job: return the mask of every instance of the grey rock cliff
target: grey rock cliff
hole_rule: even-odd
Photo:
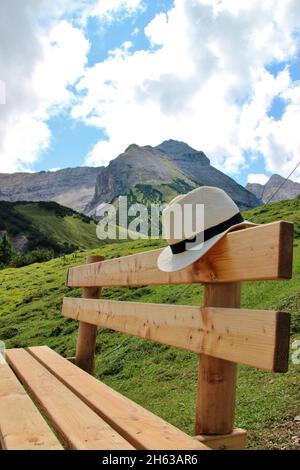
[[[79,167],[64,169],[53,172],[23,173],[5,174],[0,174],[0,200],[13,202],[18,201],[54,201],[60,204],[81,212],[91,199],[94,193],[96,178],[100,171],[101,173],[101,168]]]
[[[271,198],[270,202],[274,202],[284,200],[292,199],[300,195],[300,184],[291,180],[285,181],[285,178],[277,174],[273,174],[270,178],[268,182],[264,185],[259,184],[257,183],[247,184],[246,188],[255,195],[263,200],[263,202],[267,202]],[[272,196],[276,191],[276,194],[272,197]],[[280,189],[280,187],[283,183],[283,185]]]
[[[228,193],[241,209],[247,209],[260,205],[260,200],[253,194],[222,172],[213,167],[205,154],[192,148],[185,143],[169,139],[156,147],[147,146],[141,147],[132,143],[120,156],[110,162],[107,167],[94,168],[86,167],[70,168],[51,172],[0,174],[0,199],[12,202],[19,201],[53,201],[94,217],[97,213],[99,208],[104,204],[113,202],[118,196],[140,185],[146,185],[154,188],[163,195],[164,202],[168,202],[178,191],[185,192],[198,186],[204,185],[220,187]]]
[[[93,216],[97,213],[97,208],[107,203],[111,203],[116,197],[138,184],[158,185],[171,183],[177,179],[185,182],[192,187],[204,185],[220,187],[226,191],[242,210],[252,208],[260,204],[259,199],[228,176],[213,167],[205,154],[190,147],[186,143],[170,140],[164,142],[156,147],[147,146],[141,147],[135,144],[131,145],[118,157],[111,162],[97,177],[94,196],[84,211]]]

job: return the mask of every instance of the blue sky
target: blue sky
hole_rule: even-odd
[[[42,1],[37,11],[35,0],[28,0],[25,8],[22,3],[16,15],[13,1],[3,7],[7,18],[12,14],[14,27],[8,49],[0,45],[0,82],[6,86],[6,103],[0,107],[0,171],[38,171],[85,165],[105,166],[131,143],[156,145],[169,138],[185,141],[193,147],[204,151],[214,165],[244,185],[249,182],[264,182],[274,172],[285,176],[300,159],[300,142],[298,127],[300,116],[300,2],[296,0],[275,0],[239,2],[228,0],[160,0],[155,2],[143,0],[55,0],[47,10]],[[16,44],[23,44],[23,50],[18,50]],[[295,173],[295,179],[300,179],[300,173]]]
[[[115,49],[128,40],[133,41],[133,46],[132,51],[143,50],[148,50],[151,46],[144,33],[145,26],[160,12],[167,12],[173,4],[173,0],[161,0],[153,2],[145,2],[145,5],[141,13],[133,17],[121,18],[114,23],[102,27],[98,19],[92,18],[89,20],[85,30],[85,34],[91,44],[91,48],[88,54],[88,66],[91,67],[100,61],[104,61],[108,56],[108,51]],[[93,127],[87,126],[80,122],[75,122],[69,118],[67,113],[63,114],[54,117],[48,121],[49,126],[53,134],[53,138],[50,147],[34,165],[34,171],[38,171],[49,170],[55,168],[61,168],[79,166],[84,164],[86,155],[97,142],[101,138],[106,138],[105,133],[100,130]],[[135,33],[136,28],[139,30]]]

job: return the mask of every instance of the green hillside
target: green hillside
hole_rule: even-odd
[[[244,215],[247,219],[257,223],[268,223],[272,222],[276,220],[283,220],[290,221],[294,223],[294,230],[295,238],[300,238],[300,196],[294,199],[272,203],[266,206],[260,206],[251,210],[244,212]]]
[[[32,251],[37,249],[52,250],[55,255],[59,255],[72,252],[79,249],[86,249],[99,246],[100,242],[96,235],[96,225],[93,220],[68,208],[61,206],[54,202],[19,202],[13,203],[0,201],[0,231],[7,231],[9,238],[16,244],[19,236],[26,237],[26,251]]]
[[[68,290],[65,285],[67,267],[84,263],[85,257],[90,254],[103,254],[107,259],[163,246],[162,240],[150,241],[142,240],[113,244],[82,252],[78,252],[43,263],[38,263],[18,269],[11,268],[0,271],[0,339],[5,341],[7,347],[20,347],[47,344],[65,356],[73,356],[75,349],[77,322],[62,317],[60,311],[63,296],[81,296],[81,289]],[[96,375],[106,383],[189,433],[193,433],[193,425],[195,401],[195,388],[197,373],[197,355],[107,330],[98,330]],[[299,377],[300,367],[291,363],[288,374],[274,374],[242,366],[239,369],[236,424],[249,430],[249,447],[254,448],[297,448],[297,442],[294,437],[297,433],[297,424],[293,418],[299,414],[300,403],[299,388]],[[294,275],[291,281],[270,281],[244,284],[242,303],[245,308],[283,309],[292,312],[292,339],[300,338],[300,292],[299,288],[300,268],[300,239],[297,231],[294,253]],[[128,288],[105,288],[102,292],[103,298],[148,302],[201,305],[203,293],[202,287],[198,285],[189,286],[163,286]],[[283,218],[294,219],[298,222],[300,199],[270,205],[258,214],[258,208],[246,213],[246,217],[262,223]],[[280,211],[274,218],[275,211]]]
[[[189,180],[185,180],[177,178],[170,183],[166,184],[155,185],[145,184],[139,184],[135,185],[132,189],[127,190],[124,194],[128,197],[128,205],[136,203],[142,203],[148,205],[152,203],[159,204],[169,202],[175,197],[179,194],[184,194],[199,186],[199,185]]]
[[[132,216],[128,216],[128,225],[137,217],[146,222],[148,227],[148,231],[146,230],[145,234],[150,236],[151,224],[151,204],[157,205],[161,208],[167,203],[180,194],[184,194],[200,186],[188,179],[175,178],[171,183],[157,185],[151,184],[138,184],[131,188],[125,191],[122,195],[127,197],[127,202],[128,208],[135,204],[142,204],[147,207],[148,210],[145,218],[142,214],[138,213]],[[157,223],[153,222],[152,228],[158,231],[156,232],[161,234],[161,215]],[[119,220],[119,198],[116,198],[113,203],[117,210],[117,220]],[[138,231],[142,231],[141,226],[138,230]]]

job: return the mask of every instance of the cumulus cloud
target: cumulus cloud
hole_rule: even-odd
[[[142,0],[97,0],[88,11],[89,16],[96,16],[100,18],[114,22],[116,11],[118,15],[130,15],[134,13],[138,10],[143,9],[143,5]]]
[[[300,2],[296,0],[276,0],[237,2],[233,0],[175,0],[173,8],[167,13],[159,13],[144,29],[151,45],[150,50],[133,52],[123,47],[104,61],[87,70],[77,87],[87,95],[73,108],[72,117],[84,120],[87,124],[103,128],[109,140],[99,142],[87,157],[87,164],[107,163],[132,142],[140,144],[158,144],[162,139],[173,138],[186,141],[193,146],[203,150],[210,156],[212,163],[226,171],[236,173],[247,164],[245,154],[265,154],[267,171],[284,171],[299,158],[298,149],[299,138],[294,130],[298,111],[296,87],[291,78],[288,68],[275,76],[267,70],[271,63],[287,62],[294,57],[299,47]],[[286,110],[278,122],[268,116],[274,98],[279,96],[286,101]]]
[[[64,21],[54,21],[49,14],[49,20],[41,27],[40,22],[47,12],[45,2],[37,0],[30,0],[23,2],[16,0],[0,3],[0,78],[5,83],[6,93],[6,103],[0,107],[0,170],[9,172],[30,169],[32,165],[49,146],[51,138],[51,133],[46,121],[62,108],[71,102],[71,93],[67,87],[74,85],[76,81],[83,73],[89,47],[89,43],[85,38],[83,32]]]
[[[290,84],[292,85],[285,90],[280,95],[286,104],[285,110],[280,120],[275,120],[268,117],[261,122],[258,128],[258,133],[259,137],[258,144],[262,153],[265,157],[266,163],[266,169],[272,173],[276,172],[286,177],[300,160],[300,138],[299,133],[300,111],[300,85]],[[298,168],[292,178],[299,181],[300,177],[300,172]]]
[[[49,1],[43,0],[11,0],[0,2],[0,171],[7,172],[30,170],[51,143],[51,131],[47,123],[50,118],[71,106],[75,99],[74,86],[84,72],[90,45],[85,36],[84,26],[86,18],[93,15],[110,22],[114,13],[122,12],[130,15],[142,6],[142,2],[138,0],[58,0]],[[127,42],[126,47],[131,47]]]
[[[4,105],[6,101],[6,87],[4,82],[0,80],[0,105]]]
[[[256,174],[252,173],[248,175],[248,183],[253,184],[258,184],[265,185],[269,180],[269,176],[268,176],[264,174]]]
[[[293,81],[288,67],[276,74],[270,73],[270,65],[292,61],[299,49],[300,0],[249,0],[245,2],[233,0],[174,0],[174,6],[166,13],[159,13],[146,27],[144,32],[149,42],[148,50],[134,50],[135,31],[116,49],[109,52],[107,59],[92,66],[87,67],[87,57],[90,45],[86,38],[88,18],[99,18],[99,27],[141,11],[144,7],[143,0],[54,0],[50,4],[44,0],[11,1],[0,3],[0,78],[6,85],[7,105],[0,105],[0,168],[11,171],[30,167],[48,147],[51,141],[51,133],[47,124],[48,118],[68,108],[72,118],[101,129],[107,135],[107,139],[99,141],[86,157],[86,163],[93,165],[106,164],[124,150],[131,143],[156,145],[165,139],[172,138],[185,141],[208,154],[213,164],[225,171],[234,174],[249,166],[248,155],[265,157],[266,172],[276,172],[286,175],[300,158],[299,136],[296,128],[300,115],[300,85]],[[274,98],[280,98],[285,105],[282,115],[277,120],[269,116]]]
[[[4,153],[7,146],[7,141],[14,141],[10,132],[13,128],[16,120],[20,115],[29,114],[34,110],[37,102],[37,97],[35,92],[31,92],[31,81],[33,69],[32,65],[37,61],[42,59],[42,45],[38,36],[34,12],[39,6],[37,1],[33,0],[28,2],[27,8],[15,0],[11,2],[1,2],[0,7],[0,42],[1,46],[0,59],[0,79],[5,84],[6,100],[6,104],[0,107],[0,155],[1,168],[8,166],[12,164],[9,160],[11,156]]]

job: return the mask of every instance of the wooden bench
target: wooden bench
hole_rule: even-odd
[[[173,274],[160,272],[155,265],[160,249],[106,261],[100,256],[89,257],[86,265],[68,269],[67,287],[83,287],[83,298],[64,298],[62,315],[80,321],[74,364],[46,346],[6,350],[7,363],[0,365],[0,441],[2,449],[91,449],[110,450],[114,449],[181,450],[238,449],[245,448],[246,431],[234,428],[237,363],[276,372],[286,372],[288,368],[289,338],[289,313],[240,309],[241,282],[251,280],[276,280],[292,278],[293,225],[284,221],[230,233],[203,258],[189,267]],[[107,386],[93,377],[97,327],[107,328],[194,352],[200,356],[199,366],[195,428],[195,436],[190,436]],[[100,287],[186,284],[203,282],[205,291],[204,306],[160,305],[99,299]]]

